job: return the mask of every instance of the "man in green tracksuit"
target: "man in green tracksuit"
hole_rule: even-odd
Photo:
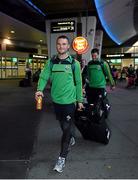
[[[63,133],[61,141],[61,149],[59,157],[56,164],[54,168],[55,171],[61,172],[63,171],[63,167],[65,167],[65,161],[69,150],[71,145],[75,144],[74,133],[74,122],[73,122],[76,103],[78,103],[78,108],[81,110],[83,107],[82,100],[83,102],[82,93],[82,83],[81,72],[80,63],[76,60],[75,60],[70,56],[68,52],[70,46],[68,37],[64,36],[57,37],[56,46],[58,54],[57,56],[48,61],[40,75],[40,77],[38,83],[37,91],[35,95],[36,100],[40,95],[43,96],[43,91],[46,85],[49,78],[51,79],[52,84],[51,91],[51,95],[54,106],[56,117],[59,121]]]
[[[99,54],[99,50],[95,48],[94,50],[93,48],[91,52],[92,58],[91,62],[90,60],[87,67],[87,71],[84,72],[87,72],[88,84],[86,90],[87,100],[89,104],[94,104],[100,95],[102,95],[103,98],[105,98],[106,79],[106,77],[108,78],[112,89],[113,88],[115,84],[110,70],[110,68],[107,62],[103,61],[102,60],[98,58]],[[85,73],[84,77],[86,75]]]

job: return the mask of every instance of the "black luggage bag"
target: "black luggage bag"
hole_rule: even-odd
[[[26,87],[31,86],[31,81],[28,79],[25,78],[19,81],[19,87]]]
[[[108,126],[105,120],[104,110],[101,108],[100,110],[100,106],[98,107],[94,107],[94,104],[91,108],[91,106],[87,104],[85,104],[85,109],[82,111],[76,111],[75,116],[75,124],[78,129],[82,135],[84,139],[99,142],[104,144],[108,144],[110,139],[111,131]],[[98,113],[99,111],[99,115]]]
[[[138,76],[135,81],[135,86],[138,86]]]

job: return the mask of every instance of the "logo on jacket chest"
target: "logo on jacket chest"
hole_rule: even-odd
[[[99,64],[97,67],[98,70],[101,70],[101,66]]]
[[[99,65],[95,65],[97,66],[91,66],[91,69],[95,70],[94,69],[99,71],[100,69],[101,71],[101,66]]]
[[[70,65],[65,65],[65,71],[70,71],[71,68]]]

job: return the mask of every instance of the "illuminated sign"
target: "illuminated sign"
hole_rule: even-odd
[[[123,57],[125,55],[123,54],[112,54],[114,55],[110,54],[112,55],[106,55],[106,57]]]
[[[60,21],[58,22],[51,22],[51,33],[55,33],[66,32],[75,32],[75,21]]]
[[[102,58],[112,59],[116,59],[120,58],[124,59],[125,58],[131,58],[132,56],[132,54],[130,53],[123,53],[125,54],[121,53],[123,54],[102,54]]]
[[[79,54],[83,54],[87,52],[89,48],[89,45],[87,39],[81,36],[78,36],[80,37],[76,37],[73,41],[73,44],[72,45],[74,50]]]
[[[33,58],[44,59],[48,59],[48,56],[44,55],[31,54],[30,53],[29,58]]]

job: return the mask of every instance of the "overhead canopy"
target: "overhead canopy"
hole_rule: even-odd
[[[107,33],[111,38],[111,39],[119,45],[123,43],[136,35],[137,35],[136,27],[134,23],[134,14],[136,3],[136,1],[128,0],[121,0],[123,1],[117,0],[95,0],[95,3],[99,17],[103,27]],[[136,17],[135,18],[136,20]]]

